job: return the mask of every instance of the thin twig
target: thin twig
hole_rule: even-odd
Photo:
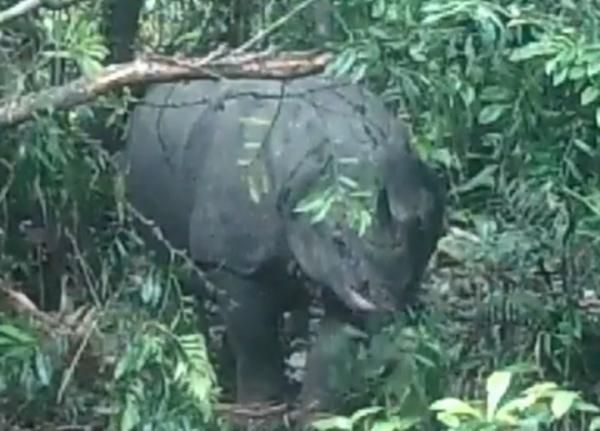
[[[60,387],[57,394],[57,404],[61,403],[65,391],[73,375],[76,366],[79,362],[84,350],[87,345],[92,333],[96,327],[96,320],[90,324],[88,329],[75,354],[70,364],[68,369],[66,371]]]
[[[281,17],[270,25],[260,31],[250,39],[232,51],[232,54],[237,55],[249,50],[251,48],[257,43],[263,40],[268,36],[291,20],[295,16],[317,0],[305,0],[292,9],[286,14]]]

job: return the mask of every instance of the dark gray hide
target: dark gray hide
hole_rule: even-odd
[[[229,309],[225,313],[238,361],[238,397],[242,402],[277,396],[280,368],[279,349],[269,337],[277,338],[275,315],[281,312],[280,296],[291,298],[286,292],[295,284],[283,269],[291,262],[296,262],[304,274],[318,284],[332,289],[348,308],[360,311],[396,308],[403,305],[414,293],[441,231],[443,202],[434,174],[411,152],[404,125],[388,113],[379,99],[359,86],[312,77],[285,82],[273,80],[198,81],[153,86],[133,114],[126,157],[129,163],[128,187],[131,200],[140,211],[158,223],[175,246],[188,249],[198,264],[213,264],[222,269],[213,278],[228,289],[240,308],[253,309],[242,316]],[[346,157],[358,158],[362,164],[353,173],[359,182],[375,171],[381,180],[375,225],[363,238],[342,225],[330,223],[311,224],[307,217],[294,213],[294,208],[324,171],[328,162]],[[265,169],[265,193],[254,200],[249,190],[244,163],[255,154],[260,144],[254,169]],[[266,388],[242,382],[245,367],[254,377],[269,381]]]

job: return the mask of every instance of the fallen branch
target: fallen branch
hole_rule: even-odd
[[[293,52],[276,55],[267,52],[249,54],[217,56],[213,53],[201,58],[177,58],[152,55],[139,58],[132,62],[108,66],[92,78],[80,78],[65,85],[46,89],[36,93],[10,99],[0,100],[0,127],[15,125],[31,118],[37,114],[49,110],[59,110],[71,108],[91,101],[100,96],[133,84],[173,81],[180,79],[191,79],[206,78],[210,79],[231,78],[285,79],[309,75],[322,71],[331,58],[330,54],[310,52]]]

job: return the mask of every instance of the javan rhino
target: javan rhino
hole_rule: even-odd
[[[411,150],[405,125],[387,111],[380,99],[360,86],[323,77],[305,77],[287,81],[273,80],[202,80],[152,85],[132,116],[125,159],[129,166],[127,186],[132,205],[158,224],[174,246],[186,248],[201,268],[208,270],[208,276],[225,294],[221,307],[236,363],[237,400],[241,403],[281,400],[285,375],[279,336],[279,322],[283,311],[304,304],[295,293],[304,288],[300,280],[289,272],[290,263],[297,264],[302,274],[340,301],[329,309],[343,308],[362,314],[382,310],[396,310],[410,302],[441,234],[445,198],[435,174]],[[303,205],[321,211],[326,199],[317,191],[332,172],[350,188],[369,183],[374,187],[372,221],[362,231],[334,216],[319,217],[297,209]],[[369,186],[355,196],[368,197]],[[322,363],[312,375],[323,375]],[[306,372],[311,376],[310,358]],[[314,196],[312,206],[306,196]]]

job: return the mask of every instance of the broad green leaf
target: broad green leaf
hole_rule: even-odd
[[[120,431],[129,431],[135,428],[141,421],[141,417],[137,402],[132,395],[128,394],[125,409],[121,412]]]
[[[442,411],[450,414],[457,415],[467,415],[478,418],[482,418],[481,412],[471,406],[467,403],[459,399],[453,398],[446,398],[437,401],[430,405],[430,409],[436,411]]]
[[[558,86],[561,84],[567,79],[569,71],[569,68],[566,67],[553,75],[553,84],[554,86]]]
[[[600,417],[596,417],[590,422],[589,431],[596,431],[600,430]]]
[[[494,417],[497,407],[501,399],[505,394],[510,384],[512,377],[512,373],[505,371],[500,371],[498,372],[494,372],[487,380],[486,386],[487,396],[487,417],[489,421]]]
[[[595,76],[599,73],[600,73],[600,57],[593,62],[587,64],[587,75],[590,79],[591,78]]]
[[[545,43],[541,42],[533,42],[529,44],[522,47],[516,48],[511,54],[509,58],[511,61],[516,62],[523,61],[531,59],[535,57],[543,56],[553,52],[552,48]]]
[[[542,382],[533,385],[522,392],[528,395],[531,395],[538,398],[552,394],[558,387],[556,383],[552,382]]]
[[[372,17],[376,19],[379,19],[383,17],[386,11],[386,0],[376,0],[373,5],[372,10]]]
[[[587,86],[581,94],[581,103],[584,107],[585,106],[592,102],[596,100],[600,94],[600,90],[598,90],[598,88],[591,86]]]
[[[327,418],[318,420],[311,423],[311,426],[317,430],[321,431],[336,430],[348,431],[352,429],[353,424],[350,418],[345,417],[341,416],[334,416]]]
[[[556,69],[559,64],[559,59],[558,57],[554,57],[549,60],[545,63],[545,74],[549,76],[555,73]]]
[[[423,420],[419,417],[403,417],[401,418],[396,417],[383,421],[378,421],[371,427],[369,431],[403,431],[412,429]]]
[[[498,86],[490,86],[483,88],[479,96],[480,99],[487,102],[505,102],[509,101],[511,97],[513,97],[512,91],[504,87]]]
[[[558,419],[562,418],[571,408],[578,397],[577,393],[570,391],[558,391],[554,396],[551,403],[551,409],[554,416]]]
[[[470,86],[465,86],[460,93],[460,94],[466,107],[471,106],[471,105],[475,99],[475,90]]]
[[[575,66],[570,70],[569,74],[569,78],[572,80],[579,80],[585,76],[586,76],[586,67],[584,66]]]
[[[596,109],[596,123],[599,128],[600,126],[600,107]]]
[[[382,411],[384,407],[378,406],[370,406],[372,407],[368,407],[357,410],[351,417],[351,421],[354,423],[365,417],[373,415]]]
[[[597,406],[593,404],[579,400],[576,407],[578,412],[587,412],[596,413],[596,414],[600,413],[600,408]]]
[[[445,412],[441,412],[436,415],[437,419],[445,425],[452,429],[457,428],[460,426],[461,422],[460,418],[457,416],[453,414]]]
[[[423,53],[422,49],[422,45],[418,44],[420,45],[411,45],[409,48],[409,53],[412,59],[417,62],[424,62],[428,59],[427,58]]]
[[[504,104],[491,104],[484,107],[480,112],[478,118],[479,123],[483,125],[489,124],[494,122],[499,119],[502,114],[510,107]]]
[[[397,423],[394,421],[377,421],[370,429],[370,431],[396,431],[398,430]]]

